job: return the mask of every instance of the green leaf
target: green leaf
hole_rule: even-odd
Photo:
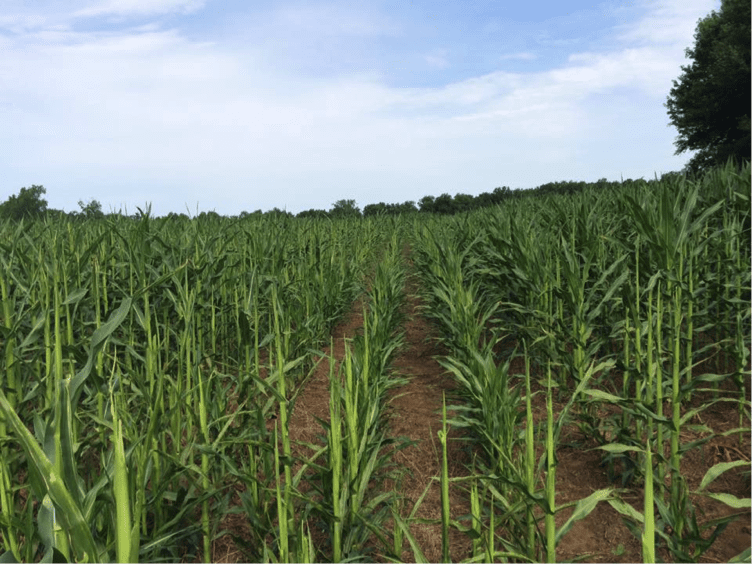
[[[410,531],[409,527],[407,525],[398,514],[394,513],[393,515],[397,524],[402,531],[403,535],[407,538],[414,555],[413,561],[420,564],[423,564],[428,562],[415,538]]]
[[[741,460],[739,461],[719,463],[715,465],[708,470],[703,478],[699,487],[697,493],[701,492],[718,477],[725,472],[733,468],[741,466],[749,466],[751,463]]]
[[[746,548],[743,552],[737,555],[729,560],[730,563],[735,563],[750,562],[752,554],[752,548]]]
[[[62,477],[56,471],[52,463],[10,405],[4,393],[0,390],[0,411],[4,416],[7,424],[16,434],[26,454],[30,466],[40,480],[40,485],[44,490],[43,495],[49,495],[57,509],[56,516],[68,530],[72,541],[71,545],[79,554],[84,555],[90,561],[100,560],[97,549],[89,527],[73,497],[66,487]]]
[[[45,495],[39,508],[37,519],[38,531],[41,538],[42,542],[49,551],[54,547],[55,541],[55,530],[54,523],[55,509],[49,496],[50,495]]]
[[[633,447],[619,443],[611,443],[611,444],[595,447],[595,449],[599,449],[607,451],[607,452],[619,454],[630,451],[637,452],[643,452],[644,449],[637,447]]]
[[[739,498],[731,494],[725,493],[705,493],[704,495],[721,502],[735,509],[747,509],[752,507],[752,498]]]
[[[125,298],[121,303],[118,309],[113,312],[107,322],[101,325],[92,335],[87,363],[82,370],[77,373],[68,383],[71,402],[73,406],[77,405],[78,395],[79,388],[90,374],[95,362],[97,355],[104,346],[106,341],[125,319],[130,310],[132,302],[132,298]]]
[[[609,499],[608,502],[616,511],[632,520],[637,522],[641,524],[644,522],[644,516],[630,505],[623,501],[619,499]]]
[[[44,327],[45,317],[43,316],[39,316],[36,321],[32,329],[26,337],[19,347],[20,350],[24,350],[28,347],[37,331]]]
[[[13,555],[12,551],[9,550],[0,555],[0,564],[18,564],[18,562]]]
[[[61,305],[65,305],[78,304],[83,298],[87,294],[88,290],[87,288],[80,288],[80,289],[72,291]]]
[[[588,516],[593,510],[599,502],[610,500],[612,491],[611,489],[606,488],[594,492],[587,497],[578,501],[572,514],[566,522],[556,531],[555,542],[557,546],[560,541],[567,533],[576,521],[580,520]]]
[[[604,392],[600,390],[593,389],[589,389],[582,392],[593,397],[600,400],[614,404],[619,404],[625,400],[619,396],[618,396]]]

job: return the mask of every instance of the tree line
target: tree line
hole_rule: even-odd
[[[362,211],[354,199],[344,199],[334,202],[329,209],[311,209],[299,212],[296,217],[307,218],[326,218],[333,219],[359,217],[368,217],[422,213],[449,215],[471,211],[500,204],[506,200],[555,194],[573,194],[589,188],[603,189],[616,188],[636,182],[631,179],[615,182],[603,178],[595,182],[571,181],[550,182],[531,189],[519,189],[513,190],[508,187],[497,187],[491,192],[484,192],[476,196],[460,193],[453,195],[444,193],[439,196],[426,196],[418,201],[408,201],[401,203],[381,203],[364,205]],[[79,212],[67,212],[48,208],[48,201],[42,196],[47,193],[45,188],[39,184],[21,188],[18,194],[10,196],[4,203],[0,204],[0,218],[19,220],[23,218],[33,218],[64,215],[71,217],[89,219],[105,217],[101,203],[94,199],[87,202],[79,200]],[[294,217],[296,215],[276,207],[268,211],[242,212],[236,217],[243,218],[262,215]],[[186,214],[169,213],[168,218],[188,218]],[[201,212],[198,216],[219,216],[215,211]],[[661,180],[671,176],[679,176],[681,173],[667,173],[662,176]]]

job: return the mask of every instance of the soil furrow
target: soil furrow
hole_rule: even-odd
[[[394,371],[410,380],[407,385],[392,391],[390,427],[392,436],[405,436],[416,443],[412,446],[395,453],[394,461],[405,471],[399,490],[406,502],[401,513],[405,519],[426,488],[431,487],[414,516],[419,518],[439,521],[441,517],[441,500],[439,483],[441,455],[437,432],[442,426],[441,412],[443,395],[448,394],[455,387],[451,378],[433,357],[443,353],[432,340],[430,323],[420,314],[420,299],[417,294],[417,279],[409,273],[406,285],[405,343],[394,363]],[[432,562],[442,561],[441,528],[440,524],[420,525],[411,525],[411,530],[426,558]],[[449,470],[450,477],[466,476],[465,466],[468,457],[457,432],[450,430],[448,448]],[[450,529],[450,550],[453,562],[466,560],[471,550],[471,539],[454,529]],[[450,508],[453,521],[470,512],[468,499],[457,485],[450,487]],[[405,543],[402,559],[407,562],[416,560],[409,545]]]

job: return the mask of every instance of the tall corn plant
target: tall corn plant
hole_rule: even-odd
[[[494,214],[487,227],[487,239],[478,248],[478,265],[475,271],[481,284],[480,291],[501,306],[492,321],[503,332],[510,332],[511,328],[531,343],[543,343],[538,338],[550,333],[557,320],[563,318],[562,302],[556,299],[555,293],[561,284],[561,270],[554,250],[556,241],[550,235],[556,228],[549,224],[559,222],[561,218],[548,213],[542,206],[520,205],[513,209],[505,209]],[[545,229],[540,224],[547,225]]]
[[[472,268],[471,250],[478,240],[466,241],[464,247],[460,247],[460,242],[449,239],[438,230],[424,227],[421,233],[417,233],[416,263],[425,291],[425,301],[429,304],[424,313],[438,325],[442,343],[461,359],[471,355],[480,347],[487,352],[495,343],[494,337],[488,332],[488,324],[495,311],[495,304],[488,306],[479,298],[479,283],[470,281],[469,272]]]
[[[698,196],[698,186],[693,186],[681,197],[676,197],[681,187],[667,183],[662,186],[658,206],[654,211],[633,199],[628,198],[637,228],[647,244],[655,265],[666,277],[665,285],[670,313],[671,341],[671,388],[672,424],[671,441],[672,503],[678,505],[680,496],[679,441],[681,426],[681,403],[684,393],[681,388],[681,376],[684,371],[690,371],[693,366],[685,366],[682,353],[683,321],[685,305],[689,297],[684,290],[686,278],[685,265],[691,242],[695,253],[701,248],[703,242],[691,240],[694,234],[700,232],[708,218],[722,207],[720,201],[695,216],[694,211]],[[676,533],[681,537],[683,525],[680,521]]]
[[[647,426],[646,438],[621,435],[615,443],[601,447],[613,455],[622,455],[632,450],[643,456],[643,472],[646,482],[644,513],[640,514],[620,502],[613,502],[614,506],[628,517],[630,524],[643,539],[643,557],[649,560],[655,558],[654,537],[659,535],[675,558],[694,561],[711,545],[732,517],[698,526],[679,463],[683,453],[709,440],[710,436],[688,444],[680,443],[681,430],[689,428],[689,419],[716,402],[706,403],[699,408],[682,410],[685,401],[702,382],[717,382],[724,375],[718,374],[695,375],[696,357],[702,359],[714,345],[698,348],[691,346],[695,338],[694,320],[710,318],[708,306],[701,306],[699,298],[712,276],[699,276],[695,266],[702,263],[698,260],[718,236],[709,226],[711,217],[719,211],[723,202],[715,199],[699,205],[698,185],[680,180],[657,185],[657,205],[651,204],[649,196],[639,203],[634,197],[624,196],[637,226],[640,240],[645,242],[643,270],[650,276],[645,289],[636,293],[645,303],[646,320],[639,315],[634,316],[635,327],[641,327],[648,338],[644,355],[637,347],[636,396],[617,397],[590,390],[600,400],[620,406],[621,411]],[[669,438],[670,459],[663,465],[664,436]],[[671,490],[664,496],[663,476],[671,474]],[[671,410],[667,418],[663,413],[664,397],[669,397]],[[728,499],[729,504],[738,508],[748,502]],[[653,461],[657,462],[657,483],[653,479]],[[712,432],[708,427],[695,427],[697,431]],[[705,331],[713,325],[701,324],[700,330]],[[642,525],[642,532],[637,531],[637,523]],[[639,277],[634,283],[639,289]],[[664,319],[668,327],[663,331]]]
[[[603,371],[614,363],[591,364],[582,371],[582,378],[567,407],[554,425],[553,416],[549,417],[547,448],[545,458],[548,478],[544,492],[534,490],[534,438],[530,421],[532,414],[528,412],[528,431],[522,434],[520,426],[522,418],[520,388],[512,384],[508,374],[511,357],[503,364],[497,365],[492,348],[495,338],[483,344],[479,331],[491,316],[476,313],[484,307],[476,297],[477,282],[465,283],[479,272],[487,278],[492,271],[471,261],[461,261],[450,242],[442,247],[434,240],[424,237],[418,243],[429,242],[419,250],[422,254],[419,264],[431,288],[442,285],[441,291],[433,290],[433,302],[443,309],[442,313],[427,312],[438,320],[450,354],[439,362],[458,380],[464,405],[454,407],[456,415],[452,420],[453,425],[469,428],[484,452],[481,468],[485,477],[481,479],[490,499],[489,517],[494,524],[488,533],[484,555],[535,559],[539,556],[537,543],[545,540],[536,534],[537,524],[532,508],[537,506],[544,510],[546,522],[545,553],[549,559],[555,559],[555,546],[575,521],[588,515],[599,501],[609,498],[609,491],[600,491],[579,503],[573,517],[558,532],[553,525],[553,515],[560,509],[555,506],[555,445],[571,404],[581,393],[594,373]],[[538,317],[550,316],[556,310],[549,296],[529,291],[528,296],[539,298],[532,307],[544,309]],[[475,486],[473,524],[468,531],[478,537],[480,524],[480,497]],[[508,537],[497,539],[495,529],[499,526],[508,530]],[[525,438],[524,444],[520,443],[520,436]],[[518,276],[525,274],[517,268]],[[549,393],[553,384],[549,381]]]
[[[402,342],[402,335],[399,329],[402,319],[401,308],[404,300],[403,289],[405,272],[399,257],[399,237],[393,236],[375,272],[371,287],[366,296],[368,306],[364,313],[363,334],[345,347],[345,358],[341,369],[343,382],[335,373],[331,362],[330,385],[330,423],[322,422],[327,432],[327,467],[314,480],[314,485],[325,500],[325,517],[328,521],[333,560],[368,558],[366,550],[368,541],[374,537],[389,553],[394,543],[389,543],[383,527],[392,515],[391,505],[396,502],[396,491],[379,492],[377,487],[388,477],[395,478],[390,460],[395,450],[407,446],[404,442],[387,437],[386,412],[388,390],[405,383],[391,373],[391,363]]]
[[[27,428],[34,428],[37,442],[43,445],[49,429],[70,428],[71,442],[78,446],[73,464],[82,492],[92,492],[95,538],[114,550],[116,529],[111,490],[106,487],[115,474],[109,380],[116,381],[115,396],[121,407],[122,438],[128,474],[133,524],[139,524],[139,558],[154,561],[190,557],[191,547],[202,546],[205,559],[228,503],[230,482],[244,478],[241,451],[269,476],[272,438],[253,431],[273,413],[277,401],[259,380],[276,365],[268,350],[277,348],[271,306],[273,284],[279,289],[279,333],[286,358],[306,357],[286,372],[293,384],[327,330],[353,298],[360,277],[381,234],[373,225],[312,225],[256,220],[234,222],[210,216],[195,218],[152,218],[148,209],[134,217],[112,216],[100,221],[74,223],[63,217],[16,226],[3,225],[2,316],[2,372],[15,387],[5,388],[9,404]],[[34,560],[38,543],[55,547],[62,556],[70,537],[51,496],[40,518],[28,492],[33,475],[25,471],[30,460],[6,429],[0,493],[5,518],[0,519],[5,547],[19,559]],[[75,380],[76,368],[87,362],[87,343],[123,299],[131,299],[131,314],[110,337],[111,346],[96,351],[89,375],[77,390],[71,417],[63,413],[60,381]],[[257,494],[257,513],[265,512],[264,499],[271,488],[254,473],[249,489]],[[65,448],[50,451],[57,475],[66,472]],[[241,390],[243,383],[254,401],[222,401]],[[55,524],[51,539],[40,536],[37,520]],[[242,293],[246,308],[237,308],[235,296]],[[317,253],[298,253],[298,248],[312,247]],[[190,518],[196,509],[202,516],[198,524]],[[225,413],[235,402],[240,404],[232,414]],[[304,323],[307,313],[316,324]],[[29,475],[22,484],[16,477]]]
[[[52,531],[40,531],[48,543],[47,550],[56,550],[66,559],[74,558],[97,562],[103,555],[103,549],[95,543],[90,526],[93,517],[94,501],[91,497],[97,495],[99,488],[95,487],[87,493],[82,490],[82,481],[77,471],[77,465],[74,458],[73,413],[80,397],[80,388],[90,374],[97,354],[104,346],[107,340],[125,319],[131,306],[131,299],[126,299],[105,324],[93,334],[87,364],[74,377],[60,381],[52,416],[42,427],[44,435],[40,444],[27,429],[8,401],[4,393],[0,391],[0,408],[5,420],[12,428],[26,455],[32,477],[31,484],[35,497],[44,504],[51,514],[51,519],[44,513],[40,526],[52,526]]]

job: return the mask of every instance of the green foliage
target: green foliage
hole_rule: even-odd
[[[363,210],[363,217],[387,215],[396,215],[412,213],[418,211],[418,209],[413,201],[407,201],[401,204],[389,204],[381,202],[377,204],[370,204],[365,206]]]
[[[283,405],[292,405],[302,379],[319,358],[318,348],[363,286],[363,275],[392,228],[369,221],[316,222],[264,215],[231,220],[210,212],[195,216],[151,217],[148,207],[137,216],[111,215],[106,222],[49,214],[40,222],[0,221],[0,539],[0,561],[49,561],[179,561],[210,557],[211,540],[226,533],[220,527],[238,487],[244,487],[240,501],[253,533],[241,544],[247,561],[280,559],[276,541],[282,538],[276,500],[275,446],[267,421],[284,422]],[[299,490],[306,471],[292,477],[288,431],[280,425],[279,470],[286,476],[283,511],[296,517],[289,528],[288,558],[294,562],[311,558],[305,522],[310,511]],[[387,355],[372,353],[371,367]],[[287,394],[282,398],[277,391],[284,383]],[[389,293],[385,302],[400,305]]]
[[[355,200],[349,199],[342,199],[334,203],[330,211],[330,216],[334,218],[357,217],[361,217],[360,209],[357,206]]]
[[[101,203],[95,199],[91,199],[87,204],[82,200],[78,200],[78,204],[81,210],[80,213],[83,217],[88,218],[100,218],[104,216]]]
[[[706,384],[732,379],[739,391],[724,390],[722,401],[738,406],[739,428],[727,433],[748,432],[749,402],[744,399],[749,379],[749,162],[740,171],[730,162],[695,180],[673,172],[659,180],[547,184],[489,209],[452,217],[437,214],[414,221],[413,262],[422,283],[425,315],[432,320],[445,353],[438,361],[457,381],[454,426],[465,428],[476,455],[470,486],[472,526],[464,531],[474,540],[472,561],[490,561],[495,545],[533,561],[555,558],[556,546],[572,521],[557,529],[555,476],[560,429],[573,424],[606,455],[601,461],[622,476],[622,486],[639,479],[643,510],[620,499],[621,492],[604,490],[580,501],[572,516],[585,515],[599,501],[608,501],[627,517],[627,525],[642,542],[644,562],[656,561],[656,548],[668,551],[673,561],[697,561],[738,514],[711,520],[703,519],[692,497],[702,493],[737,510],[747,510],[750,500],[723,492],[701,493],[721,472],[750,468],[747,460],[718,466],[708,472],[698,491],[689,491],[679,463],[682,455],[709,441],[714,430],[691,421],[714,402],[707,400],[695,408],[692,393],[707,392]],[[532,413],[533,378],[543,375],[548,419],[535,426]],[[524,348],[525,388],[508,369],[518,358],[520,341]],[[567,405],[553,418],[552,388]],[[544,433],[546,452],[535,461]],[[687,443],[687,430],[704,435]]]
[[[451,214],[455,212],[455,208],[452,196],[448,193],[444,193],[436,198],[435,199],[433,205],[433,210],[435,213],[446,214]]]
[[[267,214],[264,214],[270,216],[275,217],[293,217],[291,213],[286,211],[287,210],[282,210],[276,207],[271,210],[265,213]]]
[[[395,359],[405,339],[405,285],[420,282],[423,314],[432,319],[443,351],[441,363],[456,382],[449,425],[461,431],[475,456],[469,476],[451,477],[448,464],[455,438],[442,430],[435,455],[442,458],[442,541],[459,530],[473,539],[471,562],[553,560],[560,539],[601,501],[610,502],[643,541],[643,561],[654,561],[656,546],[676,561],[697,560],[737,514],[707,521],[692,506],[699,495],[746,512],[752,501],[723,491],[717,478],[727,472],[749,475],[748,461],[717,463],[692,491],[672,462],[710,438],[680,442],[681,431],[713,432],[691,421],[715,401],[689,406],[689,392],[731,377],[740,390],[717,399],[739,407],[739,428],[725,434],[748,432],[750,249],[750,163],[739,172],[729,164],[695,181],[674,173],[655,181],[555,183],[522,194],[501,188],[472,199],[494,207],[453,216],[429,213],[338,221],[296,218],[281,210],[224,218],[213,212],[155,218],[148,207],[131,216],[111,214],[104,223],[47,211],[43,222],[0,221],[0,509],[0,562],[68,560],[186,561],[212,557],[213,540],[229,535],[246,561],[398,561],[409,544],[415,562],[425,560],[411,527],[433,523],[417,513],[432,483],[410,508],[400,496],[396,451],[408,443],[390,435],[388,399],[404,382]],[[556,505],[556,467],[562,429],[575,425],[606,455],[633,462],[644,504],[623,501],[620,490],[601,489],[580,500]],[[321,358],[330,365],[329,414],[321,441],[294,449],[290,423],[302,388]],[[347,344],[344,361],[337,370],[334,352],[320,353],[334,326],[361,292],[364,306],[363,326]],[[447,491],[470,488],[471,514],[452,518]],[[227,515],[248,520],[247,536],[225,529]],[[544,393],[546,420],[533,421],[534,396]],[[410,275],[405,249],[410,247],[416,276]],[[460,194],[439,198],[454,203],[473,198]],[[748,550],[731,561],[748,560]]]
[[[305,210],[298,213],[296,217],[301,218],[325,218],[329,217],[329,213],[327,211],[318,209],[308,209],[310,210]]]
[[[671,90],[666,105],[672,124],[680,131],[676,142],[677,154],[690,150],[699,151],[687,164],[688,171],[695,174],[733,158],[738,162],[750,159],[750,28],[750,2],[746,0],[722,0],[720,11],[714,12],[698,22],[694,48],[685,50],[686,56],[694,61],[690,66],[682,66],[682,74]]]
[[[419,202],[419,208],[421,212],[433,212],[433,206],[435,198],[432,196],[424,196]]]
[[[519,191],[513,192],[507,187],[497,187],[491,192],[484,192],[476,196],[468,194],[458,193],[454,196],[444,193],[438,197],[428,196],[423,197],[418,203],[418,207],[416,209],[415,202],[405,202],[401,207],[401,211],[411,211],[418,209],[422,212],[435,213],[447,215],[471,211],[479,208],[488,207],[499,204],[506,199],[512,196],[518,196],[522,193]]]
[[[22,187],[18,195],[12,195],[2,204],[0,204],[0,218],[9,218],[15,220],[19,220],[25,217],[34,217],[42,215],[47,209],[47,201],[41,197],[46,193],[46,189],[41,185],[32,185],[30,188]]]

